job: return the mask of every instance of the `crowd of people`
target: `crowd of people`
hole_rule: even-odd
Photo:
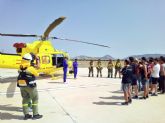
[[[144,57],[143,57],[140,59],[139,60],[132,57],[128,57],[130,58],[128,60],[124,60],[124,66],[121,70],[122,78],[122,89],[124,93],[124,96],[125,102],[122,103],[122,105],[127,105],[131,103],[132,103],[132,98],[135,99],[145,99],[149,98],[149,94],[151,94],[151,96],[158,96],[158,91],[160,92],[159,94],[164,94],[165,92],[165,57],[161,56],[160,58],[151,58],[147,59]],[[139,91],[140,91],[143,90],[143,96],[141,97],[139,97]],[[134,92],[133,97],[131,94]]]
[[[160,58],[148,58],[143,57],[140,59],[135,58],[133,57],[129,57],[129,59],[124,60],[124,65],[123,67],[119,59],[116,61],[115,66],[113,63],[111,59],[109,61],[107,65],[108,72],[107,75],[108,78],[113,78],[113,69],[115,69],[115,73],[114,78],[116,78],[118,72],[119,75],[119,78],[122,78],[121,82],[122,84],[122,89],[124,93],[124,96],[125,102],[122,103],[122,105],[127,105],[131,103],[132,103],[132,98],[135,99],[145,99],[149,98],[149,94],[151,94],[151,96],[158,96],[158,93],[156,92],[160,91],[160,94],[164,94],[165,92],[165,57],[161,56]],[[97,72],[96,77],[102,77],[102,71],[103,67],[102,66],[100,58],[97,62],[96,67]],[[91,76],[94,77],[94,63],[92,59],[89,64],[89,72],[88,76],[91,77]],[[143,91],[143,96],[141,97],[139,97],[139,91]]]
[[[111,78],[109,77],[113,78],[113,70],[115,66],[115,74],[114,76],[116,79],[117,75],[118,74],[119,74],[119,78],[121,78],[121,74],[120,71],[122,67],[122,65],[120,59],[117,59],[116,63],[115,64],[115,65],[113,63],[111,59],[110,59],[107,65],[108,72],[108,76],[106,77]],[[100,58],[97,62],[96,66],[97,74],[96,76],[99,77],[99,76],[102,77],[102,71],[103,67]],[[89,72],[88,77],[92,77],[90,76],[94,77],[94,66],[95,68],[94,62],[92,59],[89,63]]]

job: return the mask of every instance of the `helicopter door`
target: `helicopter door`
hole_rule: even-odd
[[[56,68],[63,67],[63,62],[64,56],[61,54],[53,54],[52,57],[52,65],[58,67]]]

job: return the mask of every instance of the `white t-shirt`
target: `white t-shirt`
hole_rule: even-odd
[[[153,70],[151,74],[151,76],[155,78],[159,78],[160,66],[161,65],[157,64],[155,66],[154,64]]]

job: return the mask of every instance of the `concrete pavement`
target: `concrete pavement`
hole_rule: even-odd
[[[39,103],[39,111],[44,117],[38,120],[28,120],[25,122],[46,123],[44,122],[69,123],[165,123],[165,116],[164,118],[165,110],[165,95],[160,95],[157,97],[151,97],[146,100],[133,100],[132,105],[125,106],[119,105],[124,101],[123,97],[123,93],[120,91],[121,81],[120,79],[116,79],[106,78],[106,67],[104,70],[103,78],[92,78],[87,77],[86,71],[89,71],[85,68],[80,68],[79,71],[78,79],[74,80],[72,76],[69,76],[68,80],[68,84],[63,84],[62,79],[55,80],[51,80],[50,78],[39,80],[38,79]],[[16,85],[15,80],[11,78],[11,80],[0,83],[0,123],[12,123],[24,122],[23,117],[21,105],[21,98],[19,88],[15,87]],[[17,72],[13,70],[10,74],[7,69],[7,71],[1,69],[1,79],[5,71],[9,77],[11,73],[13,75],[17,75]]]

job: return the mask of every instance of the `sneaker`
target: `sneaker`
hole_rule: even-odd
[[[146,97],[147,98],[149,98],[148,94]]]
[[[33,118],[31,119],[39,119],[43,117],[43,115],[42,115],[36,114],[38,115],[33,115]]]
[[[124,103],[121,103],[121,105],[128,105],[130,103],[126,102],[122,102]]]
[[[127,102],[131,104],[132,103],[132,99],[128,99],[130,100]]]
[[[146,99],[146,97],[142,96],[144,97],[140,97],[139,99]]]
[[[138,96],[136,95],[133,97],[131,98],[135,99],[138,99]]]
[[[159,96],[155,93],[154,93],[150,96]]]
[[[24,118],[24,120],[27,120],[32,118],[32,115],[26,114]]]

